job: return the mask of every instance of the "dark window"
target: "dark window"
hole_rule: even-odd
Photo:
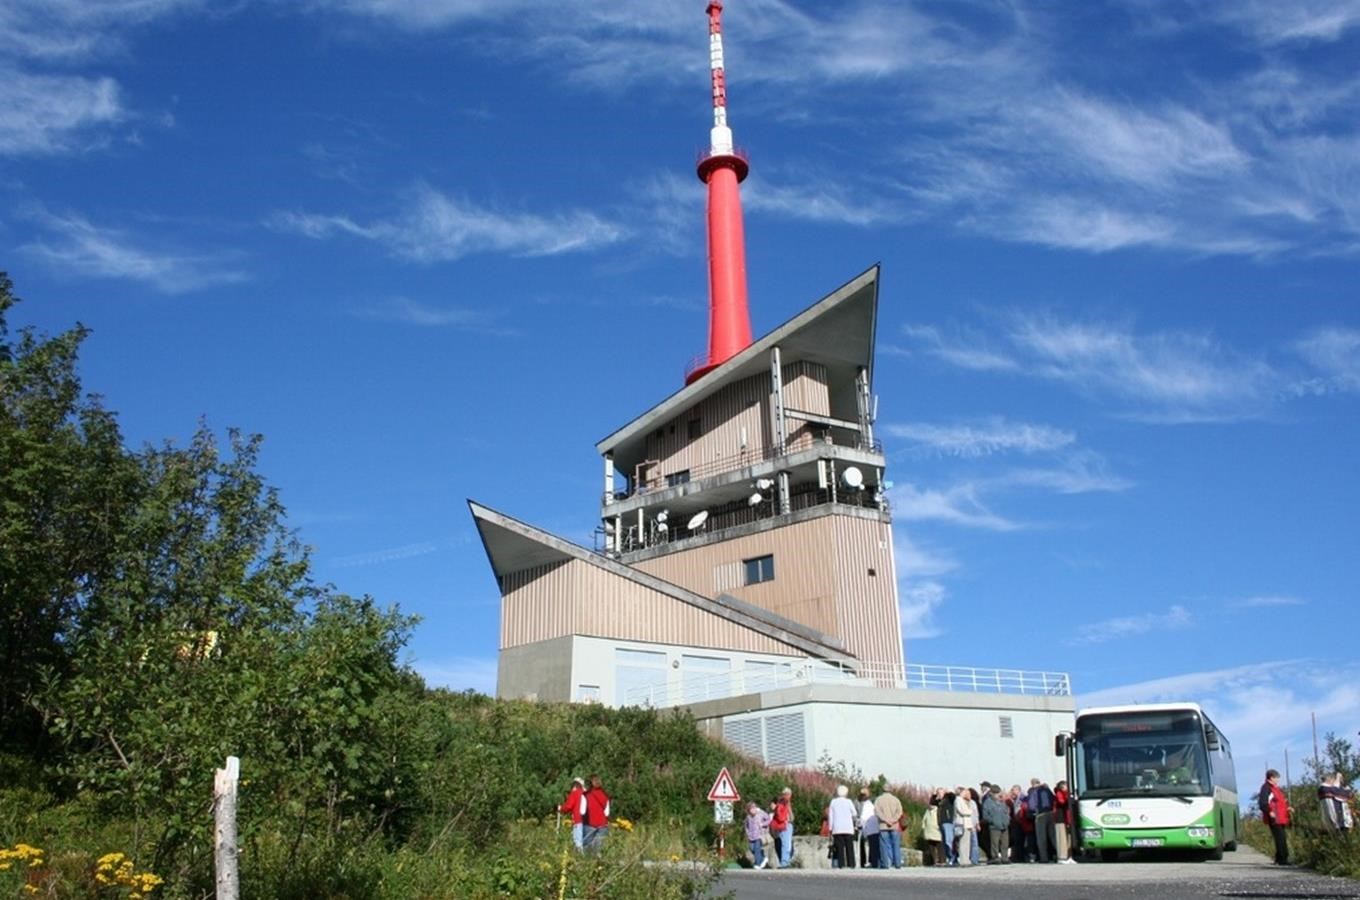
[[[764,556],[743,561],[746,585],[751,585],[773,580],[774,574],[773,555]]]
[[[691,440],[701,437],[702,433],[702,429],[701,420],[696,418],[688,421],[687,426],[687,437]]]
[[[871,578],[876,576],[876,568],[868,568],[868,574]]]
[[[668,486],[672,487],[690,482],[690,470],[682,470],[666,476]]]

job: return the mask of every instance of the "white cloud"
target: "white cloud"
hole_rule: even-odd
[[[446,688],[454,691],[473,690],[494,697],[497,678],[497,660],[492,658],[456,656],[426,660],[415,659],[413,667],[425,680],[428,686],[434,688]]]
[[[401,257],[421,262],[453,261],[477,253],[501,253],[517,256],[544,256],[592,250],[623,240],[626,229],[583,210],[551,215],[495,210],[447,195],[423,184],[413,191],[405,208],[394,217],[362,225],[350,216],[295,212],[276,213],[270,221],[273,226],[317,240],[342,233],[374,241]]]
[[[938,521],[966,527],[998,531],[1010,531],[1018,529],[1020,525],[990,511],[980,499],[978,485],[971,483],[960,483],[945,490],[921,489],[911,484],[897,485],[888,492],[890,506],[896,519],[910,521]]]
[[[1070,453],[1055,466],[1047,468],[1017,468],[1004,473],[993,480],[998,485],[1040,488],[1066,495],[1124,491],[1134,486],[1131,480],[1108,472],[1105,461],[1099,455],[1089,451]]]
[[[1264,360],[1233,351],[1209,335],[1175,331],[1137,332],[1124,323],[1065,320],[1053,314],[1017,313],[997,335],[990,338],[968,333],[945,337],[938,328],[917,326],[906,332],[924,352],[954,366],[977,371],[1011,371],[1058,382],[1095,398],[1113,398],[1125,404],[1127,416],[1151,422],[1227,421],[1262,416],[1288,385],[1287,377]],[[1345,359],[1345,354],[1320,348],[1344,347],[1344,341],[1299,347],[1317,360]],[[1005,345],[998,349],[988,349],[988,340]],[[1004,361],[1004,365],[985,362],[992,359]]]
[[[484,309],[477,309],[461,306],[446,306],[423,303],[407,297],[394,297],[353,310],[354,315],[362,318],[400,323],[422,327],[445,327],[491,334],[513,335],[514,329],[500,328],[494,324],[494,314]]]
[[[414,558],[437,552],[441,546],[440,542],[430,541],[423,541],[404,545],[337,557],[331,560],[331,564],[338,568],[361,567]]]
[[[125,115],[118,86],[112,79],[65,75],[36,75],[9,68],[0,63],[0,156],[37,155],[53,154],[78,149],[97,139],[100,128],[120,121]]]
[[[1360,0],[1290,0],[1286,3],[1275,0],[1237,0],[1229,4],[1210,3],[1206,6],[1218,20],[1241,29],[1266,44],[1322,42],[1336,41],[1346,32],[1360,24]]]
[[[1072,444],[1075,440],[1074,434],[1044,425],[1008,421],[998,416],[976,422],[942,425],[922,422],[890,424],[883,427],[889,435],[906,440],[924,449],[950,456],[973,458],[1008,452],[1033,453],[1053,451]]]
[[[1070,646],[1095,644],[1155,632],[1159,633],[1176,630],[1184,630],[1194,623],[1193,615],[1183,606],[1173,605],[1167,611],[1133,616],[1118,617],[1076,626],[1073,638],[1065,642]]]
[[[745,209],[757,213],[767,213],[788,219],[866,227],[899,221],[904,218],[904,211],[871,196],[855,194],[849,187],[823,176],[804,179],[791,184],[775,184],[755,177],[743,187],[742,199]]]
[[[1320,373],[1328,387],[1346,391],[1360,391],[1360,330],[1336,327],[1317,330],[1294,345],[1297,352]]]
[[[923,579],[934,578],[957,571],[958,563],[948,552],[927,544],[915,540],[908,535],[899,533],[895,539],[895,554],[900,578],[915,579]]]
[[[152,246],[152,242],[119,229],[96,226],[79,215],[60,215],[39,211],[30,214],[30,218],[46,231],[46,235],[20,246],[20,251],[47,264],[60,273],[143,282],[165,293],[178,294],[246,280],[249,276],[234,264],[234,255],[220,252],[194,253],[161,246]]]
[[[1299,597],[1284,595],[1258,595],[1229,601],[1228,605],[1232,607],[1252,609],[1297,606],[1305,605],[1306,601]]]
[[[937,581],[915,581],[908,579],[899,587],[902,630],[903,640],[917,640],[934,638],[942,635],[944,631],[934,620],[935,613],[943,603],[947,595],[947,589]]]

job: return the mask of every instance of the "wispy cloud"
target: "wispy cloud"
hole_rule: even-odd
[[[1105,460],[1099,455],[1090,451],[1077,451],[1067,455],[1055,465],[1045,468],[1032,467],[1011,469],[990,480],[991,484],[1008,487],[1014,486],[1043,489],[1066,495],[1125,491],[1133,487],[1134,483],[1127,478],[1109,472]]]
[[[237,254],[222,252],[187,252],[117,228],[99,226],[76,214],[59,215],[39,210],[29,212],[29,218],[46,232],[45,236],[21,245],[18,250],[50,266],[57,272],[85,277],[127,280],[145,283],[166,294],[179,294],[247,280],[248,274],[240,268]]]
[[[1076,626],[1073,637],[1065,642],[1070,646],[1097,644],[1119,639],[1155,632],[1162,632],[1187,629],[1194,623],[1194,617],[1184,606],[1173,605],[1166,611],[1114,618]]]
[[[1209,3],[1205,6],[1217,20],[1239,28],[1265,44],[1328,42],[1337,40],[1350,29],[1360,26],[1360,3],[1355,0],[1294,0],[1285,4],[1271,0],[1238,0],[1230,4]]]
[[[423,541],[404,545],[336,557],[331,560],[331,564],[338,568],[348,568],[368,566],[415,558],[437,552],[444,545],[435,541]]]
[[[511,335],[516,333],[515,329],[497,326],[495,311],[458,306],[440,305],[422,302],[406,297],[392,297],[368,305],[354,307],[351,312],[355,317],[425,327],[446,328],[490,334]]]
[[[991,511],[981,500],[977,485],[966,481],[943,490],[919,488],[911,484],[895,486],[887,492],[895,518],[910,521],[937,521],[965,527],[999,531],[1011,531],[1020,528],[1019,524]]]
[[[1360,391],[1360,330],[1334,327],[1317,330],[1294,344],[1294,348],[1322,377],[1321,388],[1348,391]]]
[[[975,332],[946,337],[937,328],[916,326],[905,331],[921,351],[951,365],[974,370],[1016,372],[1061,383],[1091,397],[1116,399],[1126,406],[1126,416],[1152,422],[1228,421],[1261,416],[1278,397],[1288,379],[1263,359],[1239,353],[1206,334],[1174,331],[1137,332],[1126,323],[1068,320],[1051,313],[1017,313],[997,333],[980,338]]]
[[[1285,595],[1259,595],[1229,601],[1228,605],[1235,608],[1257,609],[1264,608],[1289,607],[1305,605],[1306,601],[1300,597]]]
[[[947,600],[949,592],[942,578],[958,571],[958,563],[948,552],[899,532],[895,538],[895,553],[899,586],[899,602],[902,626],[902,635],[905,640],[930,639],[941,635],[945,632],[934,617]]]
[[[0,59],[0,156],[47,155],[79,149],[98,142],[101,128],[118,122],[126,116],[118,86],[112,79],[67,75],[30,74],[8,67]]]
[[[920,422],[885,425],[884,429],[889,435],[906,441],[920,449],[945,455],[966,458],[976,458],[1004,452],[1036,453],[1053,451],[1072,444],[1075,440],[1074,434],[1044,425],[1009,421],[999,416],[978,421],[964,423],[940,424]]]
[[[516,256],[545,256],[594,250],[624,238],[627,229],[584,210],[549,215],[495,210],[464,199],[454,198],[424,184],[413,189],[405,208],[393,217],[364,223],[346,215],[290,211],[275,213],[269,220],[272,226],[317,240],[344,235],[375,241],[400,257],[426,263],[457,260],[476,253],[500,253]]]

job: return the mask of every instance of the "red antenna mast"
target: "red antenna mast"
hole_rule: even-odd
[[[752,343],[747,294],[743,223],[738,185],[748,175],[749,165],[745,155],[735,149],[726,117],[726,98],[721,23],[722,1],[710,0],[708,6],[712,92],[714,117],[709,150],[698,163],[697,175],[708,187],[707,216],[709,266],[709,344],[707,357],[698,359],[686,375],[686,384],[692,383]]]

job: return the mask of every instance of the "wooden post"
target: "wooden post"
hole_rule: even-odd
[[[230,755],[226,761],[226,768],[215,770],[214,791],[215,840],[216,900],[239,900],[239,880],[236,817],[239,774],[239,758]]]

